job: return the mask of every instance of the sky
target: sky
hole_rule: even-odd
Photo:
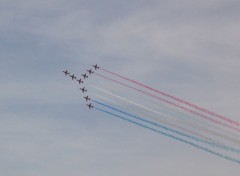
[[[109,0],[0,0],[0,81],[0,174],[7,176],[24,176],[37,175],[53,176],[78,175],[97,176],[123,175],[128,176],[163,175],[174,176],[178,175],[191,176],[209,175],[214,176],[237,176],[240,171],[240,166],[155,133],[96,111],[89,111],[84,104],[78,88],[63,75],[62,70],[68,69],[73,73],[79,75],[96,63],[103,67],[181,98],[189,101],[240,122],[239,112],[240,101],[240,49],[240,2],[236,0],[125,0],[118,1]]]

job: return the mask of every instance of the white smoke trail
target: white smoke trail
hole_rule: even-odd
[[[177,124],[181,124],[186,125],[189,127],[191,127],[201,131],[206,132],[214,136],[220,137],[226,140],[226,139],[231,141],[234,143],[240,144],[240,141],[237,140],[226,135],[216,132],[213,131],[206,128],[197,126],[194,123],[186,122],[187,121],[183,122],[178,119],[178,118],[171,116],[168,115],[160,112],[151,108],[144,106],[120,96],[106,90],[105,90],[93,85],[90,86],[98,90],[116,98],[126,102],[130,104],[132,104],[141,108],[159,115],[162,117],[167,117],[164,119],[168,120],[172,120],[176,121]],[[208,137],[204,137],[206,139],[213,141],[215,141],[218,143],[222,143],[216,140],[216,139],[214,140]],[[199,134],[200,133],[193,132],[193,133],[198,134],[199,137],[203,137],[204,136]],[[153,119],[159,121],[159,118],[155,118]],[[166,121],[163,123],[171,123]],[[179,127],[181,128],[184,129],[183,127]],[[185,131],[187,130],[185,127]],[[173,125],[172,122],[171,124]],[[149,116],[148,114],[147,116]],[[161,122],[163,122],[162,120]]]
[[[156,110],[150,108],[139,104],[130,100],[127,99],[121,96],[119,96],[106,90],[100,88],[92,85],[90,86],[98,90],[116,98],[121,100],[139,107],[148,111],[152,112],[161,116],[167,117],[167,119],[165,117],[165,120],[170,120],[169,119],[176,121],[178,123],[176,124],[184,123],[181,121],[180,121],[174,117],[160,112]],[[220,134],[216,132],[209,130],[208,129],[197,126],[195,124],[187,122],[184,122],[185,124],[186,125],[193,127],[196,129],[201,130],[205,132],[207,132],[215,136],[221,137],[225,139],[227,139],[239,144],[240,142],[240,141],[233,139],[225,135]],[[190,130],[173,124],[174,123],[164,121],[159,119],[160,118],[152,117],[151,115],[151,118],[157,121],[168,124],[169,125],[174,126],[182,130],[190,132],[193,134],[198,135],[198,136],[206,139],[210,141],[213,141],[220,144],[222,142],[220,142],[215,139],[213,139],[209,137],[204,136],[196,132],[194,132]],[[150,117],[149,113],[147,116],[148,117]],[[132,108],[131,109],[132,111]]]

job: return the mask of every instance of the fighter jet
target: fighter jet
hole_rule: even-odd
[[[93,106],[90,102],[90,104],[88,104],[86,105],[90,108],[89,109],[93,108]]]
[[[82,97],[86,99],[86,101],[90,101],[90,99],[87,95],[86,97]]]
[[[84,79],[88,78],[87,74],[85,73],[86,74],[82,74],[82,75],[84,78]]]
[[[80,82],[78,83],[81,84],[82,83],[83,85],[83,81],[80,79],[76,81]]]
[[[73,75],[68,75],[73,79],[71,80],[76,79],[75,75],[73,73]]]
[[[70,74],[70,71],[69,73],[67,69],[66,71],[62,71],[64,72],[66,76]]]
[[[91,68],[90,70],[86,70],[88,71],[90,75],[94,73]]]
[[[95,69],[95,70],[99,69],[99,67],[96,63],[96,65],[92,65]]]
[[[85,87],[79,89],[82,90],[82,93],[87,92],[87,89],[86,91]]]

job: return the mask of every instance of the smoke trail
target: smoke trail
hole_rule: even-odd
[[[94,88],[103,92],[107,93],[107,94],[115,97],[119,99],[129,103],[137,106],[149,111],[165,117],[173,119],[172,116],[170,116],[166,114],[164,114],[160,112],[155,110],[148,107],[146,107],[142,105],[136,103],[125,98],[119,96],[108,91],[107,91],[95,86],[91,86]]]
[[[134,105],[149,111],[159,115],[162,116],[176,120],[177,119],[173,117],[166,114],[165,114],[153,109],[139,104],[125,98],[121,96],[119,96],[115,94],[100,88],[92,85],[90,86],[92,87],[107,94],[119,99],[126,102]],[[193,125],[192,123],[191,125]]]
[[[198,142],[201,142],[210,145],[214,147],[216,147],[229,151],[233,152],[238,153],[240,154],[240,150],[235,148],[223,145],[218,144],[201,139],[184,133],[180,132],[176,130],[171,129],[154,122],[144,119],[138,116],[133,115],[118,109],[113,107],[100,102],[95,100],[91,100],[94,102],[98,104],[113,110],[119,112],[123,114],[139,120],[144,122],[161,128],[165,130],[170,131],[179,135],[189,138]]]
[[[160,112],[147,107],[136,103],[123,97],[121,97],[115,94],[108,91],[102,89],[98,87],[91,85],[91,87],[92,87],[107,94],[117,98],[121,100],[139,107],[154,113],[158,114],[158,115],[167,117],[172,119],[173,120],[177,121],[177,123],[183,123],[175,118],[166,114],[164,114]],[[217,135],[219,137],[223,137],[221,138],[227,139],[235,143],[238,143],[239,145],[239,141],[236,141],[236,140],[229,137],[225,135],[214,132],[205,128],[199,127],[192,123],[186,122],[185,123],[186,125],[190,125],[192,127],[196,128],[196,129],[204,131],[209,133],[213,135]],[[221,143],[217,141],[207,137],[201,135],[193,131],[189,130],[186,129],[179,126],[177,126],[168,122],[164,121],[161,120],[157,118],[151,117],[153,119],[157,121],[158,121],[170,124],[172,126],[174,126],[184,131],[189,132],[196,135],[211,141],[215,141],[215,142],[220,144]],[[105,98],[101,96],[102,98],[103,99],[107,99]],[[115,104],[116,104],[115,102],[111,101],[112,102]],[[108,101],[110,101],[109,99]],[[119,104],[118,105],[119,107]]]
[[[208,129],[200,127],[197,128],[204,131],[205,131],[218,137],[220,137],[226,139],[227,139],[232,142],[236,144],[240,144],[240,141],[229,136],[227,136],[223,134],[218,133]]]
[[[193,114],[210,121],[223,126],[236,131],[240,132],[240,129],[236,128],[233,127],[214,119],[210,118],[209,117],[199,113],[187,108],[170,101],[149,93],[142,90],[136,88],[129,85],[115,80],[106,76],[96,73],[96,75],[105,79],[112,81],[121,85],[132,89],[147,95],[157,99],[166,103],[182,109]]]
[[[94,96],[95,96],[106,101],[116,105],[119,105],[117,103],[107,98],[97,94],[94,94]]]
[[[168,125],[169,126],[174,127],[172,128],[177,128],[188,133],[195,135],[206,140],[217,143],[221,145],[224,145],[221,142],[217,141],[216,140],[202,135],[196,132],[182,127],[178,125],[172,124],[174,123],[167,122],[163,120],[161,120],[158,118],[157,118],[145,113],[141,113],[145,116],[146,119],[146,117],[152,119],[161,123],[164,123]],[[113,103],[113,104],[118,106],[119,107],[125,108],[129,110],[133,110],[130,108],[121,106],[120,104]],[[101,100],[102,98],[104,101],[105,97],[100,96],[96,95],[98,98],[99,96]],[[135,112],[137,112],[136,110]],[[176,120],[175,118],[174,120]]]
[[[176,97],[163,92],[148,86],[138,82],[125,77],[120,75],[107,70],[102,68],[99,68],[103,71],[111,74],[116,76],[133,83],[143,87],[147,89],[151,90],[162,95],[175,100],[179,102],[192,107],[196,109],[209,114],[225,121],[235,125],[238,126],[240,126],[240,123],[228,118],[218,114],[210,111],[206,109],[202,108],[198,106],[188,102],[180,99]]]
[[[102,109],[100,108],[95,107],[95,109],[105,113],[116,117],[129,122],[144,128],[152,131],[163,135],[174,139],[181,142],[188,144],[199,149],[207,152],[222,158],[236,163],[239,164],[240,164],[240,160],[222,154],[211,150],[207,148],[201,146],[192,142],[190,142],[181,138],[175,136],[155,129],[147,126],[138,122],[136,122],[127,118],[124,117],[110,112]]]

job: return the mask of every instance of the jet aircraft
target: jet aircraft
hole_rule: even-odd
[[[87,89],[86,91],[85,87],[79,89],[82,90],[82,93],[87,92]]]
[[[95,69],[95,70],[99,69],[99,67],[96,63],[96,65],[92,65]]]
[[[67,69],[66,71],[62,71],[64,72],[66,76],[70,74],[70,71],[69,73]]]
[[[75,75],[73,73],[73,75],[68,75],[73,79],[71,80],[76,79]]]
[[[76,81],[80,82],[79,83],[79,84],[83,84],[83,81],[80,79]]]
[[[87,95],[86,97],[82,97],[86,99],[86,101],[90,101],[90,99]]]
[[[86,105],[90,108],[89,109],[93,108],[93,106],[90,102],[90,104],[88,104]]]
[[[86,70],[88,71],[90,75],[94,73],[91,68],[90,70]]]
[[[82,74],[82,75],[84,78],[84,79],[88,78],[87,74],[85,73],[86,74]]]

